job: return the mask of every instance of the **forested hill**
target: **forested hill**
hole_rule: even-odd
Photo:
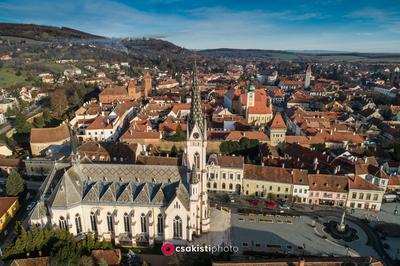
[[[42,25],[26,24],[0,23],[0,36],[7,36],[23,38],[39,41],[51,41],[65,39],[92,39],[103,38],[105,37],[95,35],[77,30],[65,27],[44,26]]]

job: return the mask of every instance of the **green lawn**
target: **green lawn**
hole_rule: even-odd
[[[9,68],[0,68],[0,88],[7,88],[14,85],[19,84],[27,85],[31,84],[30,82],[26,81],[26,76],[22,71],[21,75],[18,76],[13,69]]]

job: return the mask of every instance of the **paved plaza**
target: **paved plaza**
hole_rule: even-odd
[[[231,222],[232,226],[231,230],[232,234],[231,236],[233,244],[238,246],[242,250],[262,251],[301,255],[305,254],[325,256],[371,256],[379,257],[371,246],[367,246],[367,236],[359,227],[351,223],[348,224],[357,230],[359,239],[349,243],[338,241],[328,236],[322,230],[321,226],[311,227],[312,219],[306,216],[298,216],[292,217],[278,216],[248,215],[232,214]],[[333,217],[326,217],[319,221],[322,223],[331,219],[336,220],[339,218]]]
[[[346,223],[357,231],[358,239],[349,243],[342,240],[337,240],[333,238],[323,230],[323,223],[333,220],[339,222],[341,217],[333,216],[320,217],[313,227],[313,219],[307,216],[273,215],[239,214],[234,208],[232,213],[227,209],[221,209],[211,208],[211,230],[208,234],[204,234],[199,238],[194,239],[194,244],[204,244],[219,245],[231,243],[231,244],[239,247],[240,252],[247,251],[254,251],[301,255],[338,256],[373,256],[379,259],[379,256],[371,245],[367,245],[368,238],[365,232],[357,225],[352,222],[345,219]],[[400,203],[388,203],[383,205],[382,211],[378,213],[359,210],[351,215],[360,218],[368,218],[371,226],[373,226],[384,221],[387,222],[400,224],[400,216],[393,215],[393,212],[396,207],[400,210]],[[386,243],[391,247],[387,251],[392,258],[400,257],[400,250],[396,247],[400,247],[400,238],[387,237],[381,242]]]
[[[211,227],[210,232],[206,234],[202,234],[200,238],[194,238],[193,243],[203,245],[201,244],[205,244],[218,245],[227,244],[231,242],[230,232],[231,224],[231,215],[228,209],[224,210],[214,208],[210,208],[211,222]]]

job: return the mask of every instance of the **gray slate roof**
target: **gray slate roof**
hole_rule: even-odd
[[[48,203],[53,207],[63,208],[82,203],[93,204],[124,204],[143,206],[168,206],[171,201],[177,196],[184,206],[189,210],[189,198],[188,187],[186,183],[186,168],[174,166],[161,166],[106,164],[84,164],[80,163],[68,167],[55,172],[52,182],[51,192],[47,192],[49,196]]]

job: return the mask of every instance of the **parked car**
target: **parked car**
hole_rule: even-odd
[[[27,211],[29,211],[33,209],[36,204],[36,202],[31,202],[26,208]]]
[[[286,210],[290,210],[290,207],[288,205],[282,204],[278,206],[280,207],[278,208]]]
[[[385,193],[387,194],[384,194],[383,198],[384,202],[392,202],[396,201],[396,200],[398,196],[398,195],[390,193]]]

